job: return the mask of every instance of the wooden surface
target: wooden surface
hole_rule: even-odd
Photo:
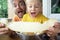
[[[12,38],[7,35],[0,35],[0,40],[20,40],[20,39],[16,37],[17,38]]]

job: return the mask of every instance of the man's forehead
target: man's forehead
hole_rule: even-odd
[[[23,0],[12,0],[16,2],[23,1],[25,0]]]
[[[24,2],[24,0],[13,0],[14,5],[15,4]]]

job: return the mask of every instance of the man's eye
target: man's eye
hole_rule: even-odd
[[[18,3],[20,4],[18,5],[25,6],[25,4],[23,3]]]

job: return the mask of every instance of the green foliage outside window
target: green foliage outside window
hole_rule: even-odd
[[[7,0],[0,0],[0,18],[7,18],[8,17],[7,10]]]
[[[60,0],[51,0],[51,11],[52,13],[56,13],[60,14]]]

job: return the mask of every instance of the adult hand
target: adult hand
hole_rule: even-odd
[[[5,27],[5,24],[0,23],[0,35],[8,33],[8,31],[9,29]]]
[[[47,31],[48,32],[46,32],[49,37],[55,36],[56,34],[54,27],[50,27]]]
[[[59,28],[60,30],[60,22],[55,22],[54,26],[55,28]]]
[[[60,32],[60,23],[59,22],[55,22],[53,27],[50,27],[47,32],[46,32],[48,36],[56,36],[56,34]]]
[[[60,33],[60,22],[55,22],[54,26],[56,33]]]

